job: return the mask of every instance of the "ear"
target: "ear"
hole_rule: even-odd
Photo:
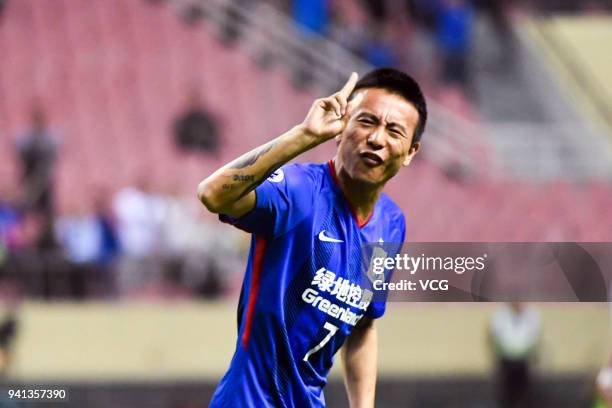
[[[413,144],[412,144],[403,162],[403,166],[408,166],[410,163],[413,157],[417,154],[420,149],[421,144],[419,143],[421,142],[417,142]]]

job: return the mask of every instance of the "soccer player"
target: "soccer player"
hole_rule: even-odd
[[[418,153],[427,117],[426,103],[418,84],[406,74],[392,69],[381,69],[369,73],[361,79],[354,72],[339,92],[314,102],[303,122],[280,136],[227,164],[202,181],[198,187],[198,198],[211,211],[220,215],[220,219],[252,234],[252,244],[238,307],[238,339],[229,370],[217,386],[210,407],[325,407],[323,389],[336,352],[341,349],[345,383],[351,407],[374,407],[377,360],[377,334],[374,320],[385,312],[385,302],[372,300],[372,292],[363,287],[359,264],[362,244],[383,242],[404,242],[405,222],[402,212],[382,190],[386,183]],[[283,165],[302,153],[330,139],[337,142],[337,154],[328,163]]]

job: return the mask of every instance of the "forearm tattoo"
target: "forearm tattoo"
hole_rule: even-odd
[[[240,185],[240,188],[245,190],[240,194],[239,198],[241,198],[256,188],[259,183],[267,178],[275,170],[281,166],[279,165],[275,165],[265,171],[261,177],[257,177],[253,174],[234,174],[225,176],[231,178],[231,183],[223,184],[222,188],[227,191],[229,190],[233,190]],[[227,168],[238,170],[254,165],[260,158],[271,150],[279,141],[274,140],[254,151],[247,154],[231,163]]]
[[[249,153],[242,157],[236,160],[230,164],[229,168],[234,169],[241,169],[252,165],[256,163],[259,159],[263,155],[268,152],[278,143],[274,140],[254,151]]]

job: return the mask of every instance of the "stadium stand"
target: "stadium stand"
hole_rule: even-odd
[[[223,162],[279,133],[301,119],[315,93],[293,90],[286,72],[279,67],[267,70],[258,69],[241,48],[226,49],[218,42],[212,27],[187,26],[178,19],[169,5],[151,5],[144,2],[98,2],[35,4],[30,1],[11,2],[0,29],[0,52],[9,61],[1,80],[0,110],[3,114],[1,134],[3,139],[2,161],[12,163],[10,139],[24,122],[23,110],[32,98],[42,97],[63,139],[58,178],[59,201],[64,209],[90,192],[93,185],[104,185],[114,189],[132,183],[139,174],[149,173],[159,190],[174,186],[189,195],[201,177]],[[391,193],[408,213],[411,235],[415,240],[606,240],[612,236],[612,190],[606,182],[599,182],[596,186],[567,184],[561,191],[554,188],[554,182],[535,185],[526,181],[485,178],[454,182],[445,168],[429,160],[421,160],[404,179],[393,182]],[[197,83],[205,97],[221,117],[225,143],[218,158],[206,158],[179,153],[171,141],[169,128],[188,86]],[[323,161],[333,153],[333,146],[324,146],[306,157]],[[15,176],[15,165],[2,166],[1,175],[4,180]],[[24,26],[33,28],[25,33]]]
[[[608,74],[612,68],[610,59],[607,55],[606,43],[612,38],[611,21],[610,17],[605,15],[588,15],[586,16],[559,16],[546,18],[534,21],[531,28],[534,38],[542,43],[542,48],[547,51],[549,62],[555,66],[557,74],[564,79],[563,84],[568,87],[572,95],[581,108],[589,117],[612,130],[612,118],[610,114],[612,110],[612,85]]]
[[[329,42],[316,43],[312,51],[331,60],[314,72],[311,86],[294,88],[295,55],[306,51],[289,19],[265,2],[256,8],[245,8],[246,1],[210,0],[88,0],[8,0],[0,20],[0,201],[5,188],[17,185],[19,168],[14,152],[14,139],[28,123],[28,111],[36,100],[48,111],[54,134],[60,137],[57,183],[58,215],[69,214],[103,189],[111,194],[138,183],[145,174],[155,192],[186,196],[196,205],[195,186],[206,174],[241,153],[271,138],[300,121],[314,98],[335,88],[352,68],[362,73],[370,67]],[[486,122],[501,115],[507,105],[493,103],[500,93],[517,85],[513,96],[550,86],[526,75],[500,88],[492,88],[499,77],[484,77],[481,90],[492,102],[488,110],[475,109],[467,119],[431,100],[431,123],[424,140],[424,151],[404,174],[390,183],[388,192],[406,213],[409,241],[610,241],[612,237],[612,189],[608,165],[592,152],[606,148],[587,143],[584,151],[564,156],[563,151],[584,141],[578,128],[564,129],[568,144],[553,136],[539,143],[540,123],[526,130],[522,141],[512,136],[531,125],[508,126]],[[14,385],[56,384],[70,389],[70,407],[205,407],[219,376],[227,366],[234,344],[235,304],[209,303],[160,296],[148,298],[167,302],[147,303],[136,297],[107,302],[39,302],[41,290],[28,294],[18,314],[17,333],[7,379]],[[387,317],[381,321],[381,370],[378,407],[413,406],[492,407],[495,394],[483,338],[491,305],[392,304]],[[588,373],[599,365],[610,344],[609,315],[605,306],[552,304],[543,308],[546,347],[540,389],[548,406],[572,408],[585,405],[591,398]],[[183,152],[173,144],[171,125],[194,83],[219,122],[223,142],[217,157]],[[244,263],[233,251],[221,251],[213,245],[229,234],[209,224],[189,233],[198,237],[197,248],[212,248],[230,264],[225,295],[236,297]],[[241,8],[233,18],[246,24],[240,40],[228,47],[220,34],[229,3]],[[346,406],[345,391],[335,372],[326,391],[329,406]],[[309,152],[299,160],[325,161],[334,154],[332,142]],[[518,116],[540,119],[539,101],[534,98],[518,108]],[[201,18],[185,25],[184,8],[198,5]],[[12,288],[0,272],[0,297],[10,298]],[[584,60],[594,61],[591,48],[578,52]],[[32,286],[45,286],[46,275]],[[61,277],[55,286],[66,285]],[[4,255],[0,246],[0,268]]]

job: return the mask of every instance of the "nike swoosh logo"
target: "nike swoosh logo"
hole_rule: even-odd
[[[326,230],[323,230],[319,233],[318,238],[322,241],[326,242],[330,242],[341,243],[345,241],[334,238],[326,236],[325,233]]]

